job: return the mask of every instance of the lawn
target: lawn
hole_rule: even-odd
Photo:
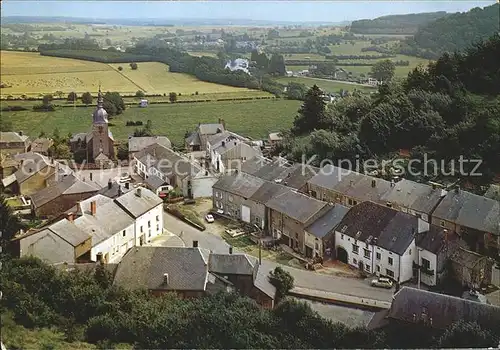
[[[357,40],[353,41],[354,45],[348,40],[347,43],[343,42],[339,45],[330,45],[329,47],[332,51],[331,55],[368,55],[366,54],[375,55],[379,54],[376,52],[362,52],[361,49],[366,47],[373,46],[369,41],[365,41]]]
[[[301,102],[279,99],[268,99],[264,100],[236,101],[205,102],[177,104],[163,104],[151,105],[146,108],[133,107],[127,108],[123,114],[111,120],[111,130],[116,140],[125,141],[134,131],[135,127],[125,127],[126,120],[144,121],[151,120],[153,124],[153,130],[156,134],[168,136],[174,144],[181,145],[186,131],[192,130],[200,123],[214,122],[221,118],[225,120],[227,128],[234,132],[239,133],[258,139],[265,138],[269,132],[290,128]],[[91,125],[91,115],[95,107],[78,107],[74,108],[60,108],[53,112],[36,112],[30,111],[8,112],[2,112],[2,117],[11,120],[15,130],[22,130],[30,136],[36,137],[42,130],[50,134],[57,125],[62,136],[71,133],[88,131]]]
[[[310,86],[315,84],[321,89],[327,92],[338,92],[342,89],[352,91],[355,89],[359,90],[363,92],[367,92],[374,91],[374,88],[366,86],[351,84],[344,83],[336,81],[329,81],[325,80],[306,77],[284,77],[276,79],[281,83],[285,84],[289,82],[293,82],[300,83]]]

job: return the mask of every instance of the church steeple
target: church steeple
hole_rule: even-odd
[[[101,90],[101,86],[99,83],[98,99],[97,108],[103,108],[103,98]]]
[[[108,117],[107,113],[103,107],[104,99],[103,101],[103,96],[101,91],[101,87],[99,84],[98,98],[97,107],[93,114],[93,124],[107,124],[108,122]]]

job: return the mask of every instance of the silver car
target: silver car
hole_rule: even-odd
[[[388,278],[387,278],[379,277],[381,278],[373,279],[371,282],[371,286],[376,287],[391,289],[393,285],[393,281]]]

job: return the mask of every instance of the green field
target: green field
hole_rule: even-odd
[[[371,92],[376,90],[372,87],[361,85],[344,83],[336,81],[331,81],[320,79],[305,77],[282,77],[277,79],[281,83],[286,84],[289,82],[293,82],[305,84],[307,86],[311,86],[315,84],[321,89],[327,92],[336,92],[338,93],[341,89],[351,91],[355,89],[364,92]]]
[[[290,128],[301,102],[279,99],[263,100],[174,104],[167,104],[151,105],[147,108],[131,107],[125,110],[125,112],[110,121],[114,126],[110,127],[116,140],[125,141],[135,128],[125,126],[126,121],[152,121],[154,132],[159,135],[166,135],[177,145],[182,145],[185,131],[192,130],[200,123],[214,122],[221,118],[225,119],[227,127],[232,131],[255,138],[264,138],[271,132]],[[54,112],[35,112],[31,111],[9,112],[2,112],[2,117],[12,121],[14,130],[20,130],[35,138],[42,130],[51,135],[55,127],[59,128],[61,135],[72,133],[88,131],[91,125],[91,117],[94,107],[80,107],[78,108],[60,108]]]

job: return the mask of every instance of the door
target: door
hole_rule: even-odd
[[[250,208],[246,206],[242,205],[241,210],[241,217],[242,221],[249,223],[250,223]]]

